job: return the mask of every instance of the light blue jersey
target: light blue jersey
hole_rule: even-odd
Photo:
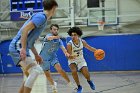
[[[20,60],[20,51],[22,46],[21,45],[21,35],[24,27],[31,21],[32,21],[32,22],[35,26],[36,27],[32,30],[34,31],[31,31],[28,33],[27,40],[26,55],[29,56],[30,56],[29,52],[29,48],[30,50],[33,46],[35,42],[39,37],[39,35],[40,35],[42,31],[44,31],[45,28],[47,24],[47,17],[45,13],[42,12],[34,14],[31,18],[27,20],[18,32],[16,36],[15,36],[11,42],[9,47],[9,51],[16,65],[18,65],[18,63]]]
[[[48,37],[51,36],[52,36],[52,34],[48,34],[48,36],[47,34],[44,40],[42,49],[40,53],[40,55],[43,59],[43,64],[41,64],[41,65],[44,71],[45,70],[49,70],[50,68],[50,63],[53,67],[56,63],[59,63],[56,53],[60,47],[64,47],[62,40],[60,39],[47,40]]]

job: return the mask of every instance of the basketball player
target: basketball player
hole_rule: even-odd
[[[64,71],[59,63],[56,53],[59,48],[61,48],[64,53],[66,57],[69,57],[69,54],[65,48],[61,39],[60,40],[60,36],[58,34],[59,30],[58,32],[59,26],[56,24],[52,24],[50,27],[50,33],[46,35],[46,37],[44,39],[42,50],[41,49],[40,55],[43,59],[43,64],[42,62],[41,66],[43,69],[47,78],[52,86],[52,90],[55,92],[57,92],[56,81],[55,83],[50,73],[50,65],[54,66],[54,67],[67,82],[69,86],[72,86],[72,82],[71,84],[69,77],[68,79],[68,76],[65,71]]]
[[[84,47],[93,52],[97,49],[95,48],[94,48],[87,44],[85,40],[81,39],[82,34],[82,30],[78,27],[74,27],[70,28],[68,32],[69,36],[71,36],[72,40],[69,41],[67,45],[67,50],[70,55],[71,55],[68,60],[68,63],[70,68],[72,72],[72,75],[78,87],[77,92],[78,93],[82,93],[82,87],[79,81],[79,78],[77,72],[77,68],[80,71],[87,80],[87,81],[90,86],[92,90],[95,90],[95,86],[93,82],[91,81],[89,72],[87,66],[87,64],[83,56],[83,47]]]
[[[36,41],[41,33],[45,28],[47,25],[47,20],[50,19],[51,16],[53,16],[58,6],[57,2],[54,0],[47,0],[43,1],[44,12],[37,13],[32,16],[32,17],[27,20],[18,32],[16,36],[15,36],[10,44],[9,49],[9,51],[14,62],[17,66],[21,66],[22,69],[25,74],[28,75],[27,79],[24,81],[19,91],[19,93],[31,93],[32,88],[35,81],[39,74],[42,74],[43,72],[42,68],[36,63],[42,63],[42,58],[40,56],[37,52],[34,46],[35,41]],[[29,52],[30,48],[33,53],[35,57],[36,61],[33,60],[30,55]]]

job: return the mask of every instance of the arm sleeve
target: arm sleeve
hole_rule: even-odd
[[[31,20],[35,26],[36,27],[38,28],[39,27],[44,24],[46,20],[45,15],[41,14],[36,14],[32,16]]]

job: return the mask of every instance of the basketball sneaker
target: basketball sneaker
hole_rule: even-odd
[[[57,83],[55,81],[53,86],[52,84],[52,89],[53,93],[57,93]]]
[[[90,86],[92,90],[95,90],[95,86],[93,82],[90,80],[91,81],[87,81]]]
[[[79,85],[77,91],[77,93],[82,93],[83,88],[81,87],[83,86]]]

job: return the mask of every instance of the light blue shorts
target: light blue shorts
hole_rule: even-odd
[[[42,67],[44,71],[46,71],[50,70],[50,65],[53,66],[55,66],[55,64],[59,63],[58,58],[56,57],[54,57],[50,59],[49,58],[44,60],[43,58],[43,63],[41,64],[41,68]]]

